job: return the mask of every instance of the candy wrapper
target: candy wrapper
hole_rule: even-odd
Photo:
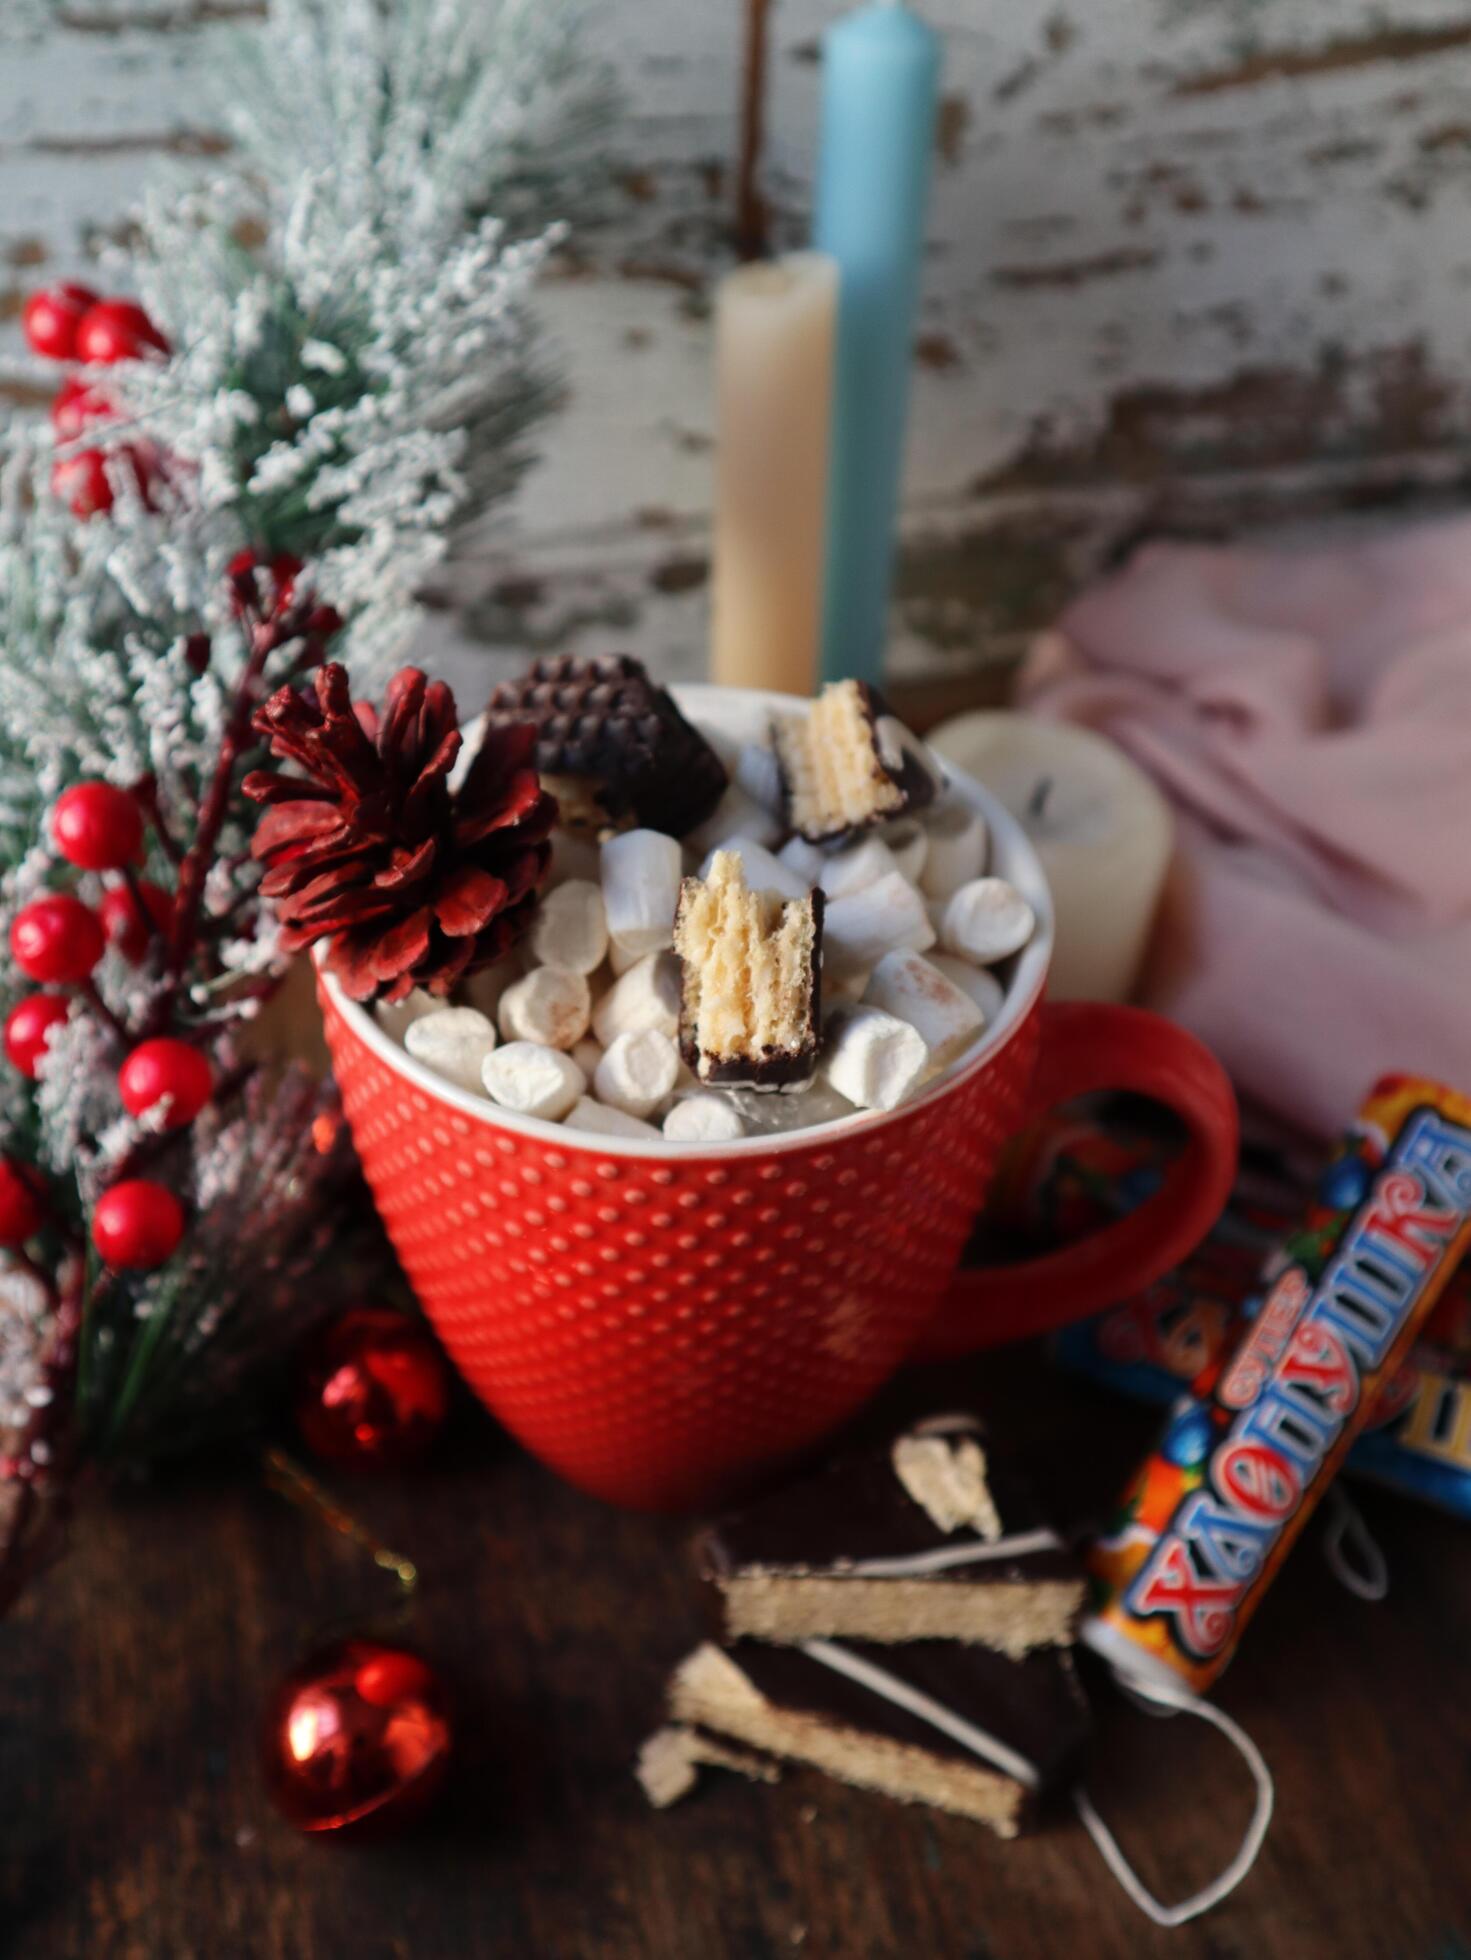
[[[1266,1292],[1251,1303],[1241,1341],[1207,1363],[1128,1490],[1092,1556],[1101,1595],[1084,1637],[1127,1675],[1180,1681],[1203,1693],[1224,1668],[1248,1620],[1384,1390],[1392,1383],[1471,1239],[1471,1099],[1414,1077],[1392,1077],[1376,1086],[1325,1182],[1333,1209],[1315,1208],[1268,1263]]]
[[[1355,1131],[1309,1193],[1276,1156],[1247,1151],[1234,1200],[1210,1237],[1185,1263],[1143,1293],[1058,1335],[1053,1350],[1062,1364],[1141,1400],[1170,1404],[1238,1343],[1290,1242],[1306,1247],[1342,1225],[1363,1175],[1363,1149],[1374,1145]],[[1384,1385],[1346,1459],[1345,1472],[1471,1517],[1471,1261],[1463,1261],[1450,1278],[1403,1367]],[[1101,1118],[1059,1118],[1031,1134],[1027,1151],[1010,1163],[1005,1204],[1010,1225],[1028,1237],[1055,1244],[1083,1235],[1141,1202],[1156,1188],[1169,1153],[1169,1140],[1145,1114],[1113,1107]]]

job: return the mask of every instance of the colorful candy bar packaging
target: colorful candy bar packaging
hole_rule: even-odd
[[[1345,1223],[1385,1139],[1359,1122],[1304,1200],[1302,1180],[1289,1178],[1277,1157],[1248,1152],[1234,1201],[1208,1240],[1185,1263],[1141,1294],[1058,1335],[1053,1350],[1061,1364],[1140,1400],[1171,1404],[1239,1343],[1248,1322],[1259,1310],[1279,1264],[1298,1253],[1306,1257]],[[1450,1275],[1407,1360],[1382,1386],[1345,1459],[1345,1473],[1471,1517],[1471,1260],[1464,1260]],[[1006,1198],[1012,1222],[1030,1237],[1049,1237],[1053,1243],[1079,1236],[1148,1197],[1158,1183],[1169,1147],[1157,1126],[1129,1111],[1109,1110],[1105,1119],[1059,1118],[1032,1136],[1027,1153],[1011,1164]]]
[[[1393,1384],[1471,1239],[1471,1099],[1416,1077],[1391,1077],[1377,1084],[1321,1187],[1327,1193],[1270,1259],[1237,1345],[1223,1345],[1207,1360],[1094,1546],[1091,1564],[1101,1592],[1084,1637],[1129,1676],[1156,1679],[1172,1676],[1203,1692],[1225,1667],[1248,1620],[1355,1439]]]

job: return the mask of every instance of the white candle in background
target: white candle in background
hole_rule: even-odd
[[[832,371],[838,277],[835,262],[817,253],[800,253],[770,262],[742,266],[722,280],[716,302],[717,440],[712,612],[711,678],[719,684],[769,688],[804,694],[814,692],[819,653]]]
[[[1056,938],[1048,991],[1050,998],[1126,1001],[1134,991],[1171,856],[1174,824],[1167,802],[1153,782],[1116,744],[1089,730],[1024,715],[998,712],[959,715],[929,735],[931,746],[990,790],[1023,824],[1047,874],[1056,913]]]

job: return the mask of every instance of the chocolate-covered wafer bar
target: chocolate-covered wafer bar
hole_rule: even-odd
[[[697,1543],[701,1571],[719,1592],[726,1636],[789,1643],[823,1636],[892,1643],[942,1638],[981,1644],[1016,1658],[1037,1647],[1072,1642],[1084,1599],[1084,1576],[1013,1469],[993,1453],[973,1417],[938,1417],[868,1453],[837,1461],[718,1521]]]
[[[842,1781],[987,1822],[1002,1838],[1015,1836],[1046,1791],[1065,1785],[1077,1771],[1088,1734],[1087,1713],[1068,1652],[1050,1649],[1016,1662],[983,1649],[930,1640],[900,1649],[814,1640],[799,1648],[740,1643],[732,1649],[703,1644],[679,1666],[670,1688],[670,1712],[676,1722],[698,1724],[756,1749],[814,1765]]]
[[[829,684],[805,715],[776,722],[772,738],[780,773],[786,815],[794,831],[811,843],[832,842],[931,802],[936,794],[937,779],[915,737],[892,715],[878,693],[865,682],[846,680]]]
[[[737,853],[717,851],[705,877],[683,880],[674,929],[674,947],[682,963],[680,1045],[686,1063],[701,1081],[770,1089],[791,1088],[812,1078],[819,1047],[823,893],[815,888],[803,900],[747,888]]]
[[[631,822],[680,837],[708,818],[726,788],[726,770],[704,737],[686,721],[668,693],[652,682],[639,662],[629,656],[582,657],[563,655],[540,659],[523,675],[498,685],[486,713],[490,723],[530,722],[537,730],[536,767],[558,796],[564,825],[594,830],[624,827]]]
[[[641,1748],[635,1772],[651,1806],[660,1810],[677,1802],[695,1787],[701,1766],[721,1768],[760,1782],[773,1783],[781,1779],[780,1765],[770,1756],[735,1746],[689,1724],[667,1724],[651,1735]]]

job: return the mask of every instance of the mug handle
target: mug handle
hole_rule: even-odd
[[[1030,1093],[1027,1122],[1069,1099],[1104,1090],[1133,1091],[1162,1103],[1181,1118],[1188,1132],[1187,1147],[1170,1169],[1160,1190],[1138,1209],[1071,1246],[1020,1263],[958,1271],[911,1360],[950,1358],[1051,1330],[1115,1304],[1146,1287],[1190,1253],[1218,1219],[1232,1189],[1237,1165],[1239,1118],[1234,1092],[1221,1064],[1195,1036],[1146,1010],[1091,1002],[1043,1004],[1040,1053]]]

